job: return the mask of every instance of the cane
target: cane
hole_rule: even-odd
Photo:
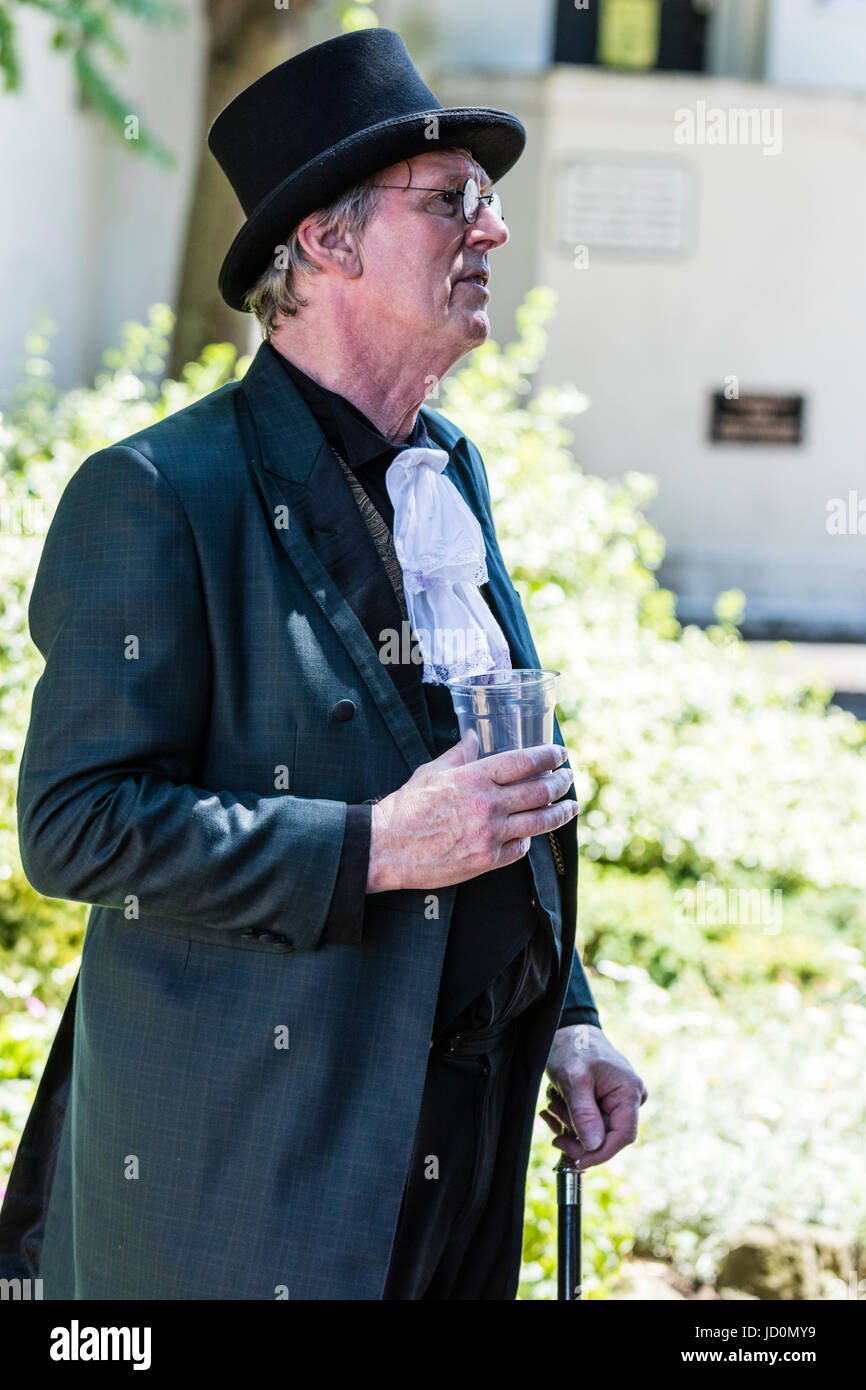
[[[582,1176],[578,1161],[568,1158],[564,1153],[553,1170],[556,1174],[558,1218],[558,1263],[557,1268],[558,1290],[557,1301],[581,1301],[583,1297],[581,1286],[581,1212]]]

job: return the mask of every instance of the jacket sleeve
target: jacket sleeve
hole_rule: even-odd
[[[575,948],[573,958],[572,969],[561,1012],[558,1028],[580,1023],[589,1023],[601,1028],[599,1016],[579,954]]]
[[[194,777],[208,728],[213,668],[206,607],[193,534],[180,500],[157,467],[131,446],[116,445],[89,456],[67,485],[49,528],[29,603],[30,632],[46,663],[36,686],[17,790],[19,841],[24,871],[32,886],[43,895],[126,909],[134,897],[139,915],[157,915],[242,932],[252,927],[282,933],[297,950],[316,948],[335,888],[347,814],[347,803],[196,784]]]
[[[348,805],[344,841],[333,895],[321,940],[346,944],[357,944],[361,942],[370,854],[372,805],[365,803],[360,805]]]

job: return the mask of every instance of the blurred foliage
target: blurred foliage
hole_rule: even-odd
[[[677,920],[677,888],[660,869],[644,875],[585,861],[580,868],[580,947],[604,1030],[642,1076],[650,1095],[641,1110],[638,1141],[607,1165],[587,1169],[583,1178],[585,1297],[608,1298],[616,1284],[619,1255],[665,1259],[694,1286],[712,1281],[730,1242],[751,1222],[772,1225],[781,1217],[831,1226],[866,1245],[866,1194],[862,1181],[862,1133],[866,1123],[866,1093],[859,1081],[866,1030],[866,906],[856,894],[807,891],[783,896],[780,924],[690,925]],[[555,1299],[555,1151],[549,1129],[537,1119],[528,1184],[521,1299]]]
[[[736,1009],[707,993],[694,995],[686,984],[663,991],[637,966],[600,961],[599,1006],[622,1051],[637,1058],[651,1096],[643,1108],[640,1141],[617,1157],[616,1171],[640,1192],[635,1251],[671,1261],[677,1271],[697,1281],[711,1281],[729,1245],[753,1221],[773,1227],[781,1218],[831,1227],[862,1246],[866,1238],[866,1199],[862,1179],[862,1142],[866,1105],[861,1079],[866,1026],[862,951],[841,950],[834,969],[834,987],[803,988],[785,978],[739,990]]]
[[[830,691],[757,660],[739,636],[745,597],[736,590],[720,595],[710,629],[680,628],[673,597],[655,581],[664,543],[642,510],[654,496],[654,480],[636,472],[614,483],[583,474],[573,459],[566,420],[588,405],[575,387],[530,388],[544,355],[552,297],[539,289],[520,310],[518,338],[504,348],[488,342],[442,385],[442,408],[477,443],[486,463],[500,544],[526,609],[542,662],[561,671],[559,711],[582,803],[579,940],[605,1030],[644,1078],[649,1091],[637,1143],[584,1176],[584,1283],[588,1299],[610,1298],[622,1263],[632,1252],[667,1259],[689,1280],[711,1279],[726,1246],[745,1222],[787,1215],[866,1234],[859,1155],[866,1108],[858,1074],[864,1039],[866,766],[863,724],[828,704]],[[23,380],[0,424],[0,701],[3,713],[0,758],[0,1171],[7,1170],[78,963],[86,908],[41,898],[30,889],[20,868],[15,825],[15,781],[40,657],[27,636],[27,600],[47,525],[66,482],[85,457],[242,376],[248,364],[230,344],[213,344],[173,382],[163,377],[173,319],[167,306],[154,306],[147,324],[129,324],[91,389],[55,390],[49,356],[51,323],[40,324],[28,342]],[[529,1175],[521,1299],[554,1298],[555,1204],[551,1135],[538,1120]],[[770,915],[715,917],[700,906],[719,890],[762,894]]]
[[[354,0],[354,3],[342,3],[342,0],[338,0],[336,8],[342,32],[353,32],[367,28],[378,27],[379,21],[377,16],[371,7],[374,0]]]
[[[832,1227],[863,1247],[866,1242],[866,1198],[862,1178],[862,1136],[866,1119],[866,1098],[861,1081],[866,1024],[862,951],[841,951],[834,961],[834,988],[802,988],[780,974],[775,983],[752,984],[721,1000],[686,978],[663,990],[642,967],[602,958],[590,978],[604,1027],[620,1051],[635,1062],[650,1094],[640,1113],[639,1141],[620,1152],[610,1164],[589,1168],[583,1175],[584,1296],[608,1299],[616,1285],[620,1260],[630,1255],[667,1261],[693,1288],[712,1282],[729,1247],[754,1222],[772,1227],[782,1219]],[[555,1190],[553,1167],[558,1158],[549,1130],[537,1119],[528,1181],[521,1299],[555,1299]],[[842,1285],[829,1297],[846,1298]]]

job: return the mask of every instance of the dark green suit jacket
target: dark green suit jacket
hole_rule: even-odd
[[[403,890],[369,896],[358,946],[321,941],[339,862],[347,805],[389,793],[432,755],[355,613],[320,562],[298,519],[302,497],[315,509],[319,487],[347,487],[306,404],[263,346],[243,380],[86,459],[65,490],[45,543],[30,607],[31,632],[47,663],[36,688],[19,784],[19,834],[25,873],[40,893],[92,903],[79,974],[18,1153],[0,1223],[0,1275],[39,1273],[46,1299],[380,1299],[419,1110],[454,887],[439,890],[439,917],[430,919],[425,891]],[[490,1199],[501,1219],[503,1257],[484,1297],[514,1298],[519,1272],[524,1182],[537,1093],[563,1002],[594,1006],[574,945],[577,857],[574,821],[559,836],[564,855],[560,981],[524,1028],[508,1134],[499,1155]],[[484,466],[472,444],[443,416],[425,411],[430,437],[451,455],[447,471],[483,525],[492,599],[517,665],[539,665],[523,610],[496,545]],[[373,547],[359,514],[345,545]],[[350,721],[332,714],[347,699],[356,707]]]

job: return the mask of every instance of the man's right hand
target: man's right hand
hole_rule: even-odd
[[[531,837],[563,827],[578,813],[578,804],[571,798],[560,801],[574,778],[570,768],[561,766],[567,755],[561,745],[549,744],[503,752],[467,763],[463,743],[458,743],[435,759],[418,767],[403,786],[373,805],[367,894],[406,888],[427,890],[459,883],[515,861],[527,854]],[[538,774],[547,774],[534,781],[522,781]]]

